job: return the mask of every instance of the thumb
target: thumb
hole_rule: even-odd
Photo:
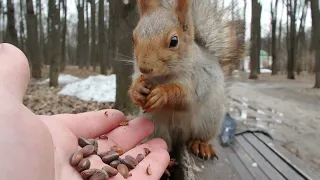
[[[22,101],[24,93],[25,93],[28,83],[30,77],[30,73],[29,66],[27,58],[23,52],[21,50],[14,46],[10,44],[6,43],[1,43],[0,46],[0,95],[2,91],[6,91],[11,94],[15,97],[19,98],[20,101]]]

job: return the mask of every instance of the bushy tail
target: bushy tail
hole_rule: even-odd
[[[207,49],[212,53],[219,57],[221,66],[227,79],[231,79],[232,71],[239,65],[241,60],[244,53],[244,36],[243,38],[245,27],[243,21],[231,21],[231,12],[232,14],[231,6],[223,6],[222,1],[220,0],[190,0],[190,4],[192,9],[193,18],[195,29],[195,38],[196,42]]]

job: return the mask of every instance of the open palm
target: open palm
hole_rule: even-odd
[[[130,121],[128,126],[117,126],[121,121],[125,120],[125,116],[120,112],[112,109],[94,112],[90,112],[78,114],[65,114],[49,116],[38,116],[34,114],[21,103],[26,89],[30,74],[27,60],[23,53],[14,46],[7,44],[0,44],[0,58],[1,62],[0,71],[0,133],[1,131],[0,142],[0,179],[29,179],[82,180],[81,176],[69,163],[69,159],[72,153],[79,149],[76,139],[80,136],[87,138],[96,138],[103,134],[107,134],[108,139],[98,139],[98,152],[108,151],[113,145],[120,146],[126,153],[121,156],[124,156],[128,154],[134,157],[139,153],[144,154],[143,148],[148,147],[152,152],[131,171],[132,176],[127,179],[159,179],[165,170],[169,162],[169,155],[166,149],[167,147],[164,141],[160,139],[154,139],[144,144],[138,145],[142,140],[152,133],[153,129],[153,125],[150,120],[143,118],[137,118]],[[91,163],[91,168],[96,168],[100,169],[105,165],[97,155],[91,155],[89,159]],[[149,163],[152,169],[152,175],[146,174],[146,169]],[[124,179],[119,173],[111,179]]]

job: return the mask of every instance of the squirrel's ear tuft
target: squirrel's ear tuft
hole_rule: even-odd
[[[160,1],[158,0],[137,0],[138,5],[140,14],[140,16],[142,16],[147,12],[156,8],[160,6]]]
[[[176,0],[175,12],[181,25],[182,25],[184,31],[187,31],[188,27],[188,18],[189,4],[189,0]]]

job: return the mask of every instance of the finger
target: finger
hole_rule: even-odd
[[[118,126],[120,122],[125,120],[125,117],[123,113],[117,110],[111,109],[107,109],[109,110],[102,110],[94,112],[90,112],[75,114],[65,114],[55,115],[48,117],[52,120],[56,121],[60,121],[66,125],[77,137],[82,136],[86,138],[95,138],[101,135],[111,131],[117,127],[119,127]]]
[[[153,180],[151,179],[157,180],[161,178],[169,163],[170,159],[169,153],[164,149],[155,149],[147,156],[132,170],[129,172],[133,175],[128,179],[150,180]],[[150,166],[151,174],[147,174],[147,169],[150,164]]]
[[[157,139],[153,139],[146,143],[140,145],[133,149],[132,149],[121,156],[123,160],[127,154],[135,158],[138,154],[142,154],[145,155],[145,151],[144,148],[148,148],[150,150],[150,154],[149,154],[133,169],[130,172],[133,176],[127,179],[137,179],[141,180],[146,179],[150,180],[153,179],[160,179],[160,178],[164,172],[167,167],[170,160],[170,158],[169,154],[167,150],[167,145],[164,140],[156,138]],[[146,172],[147,167],[150,163],[152,174],[148,175]]]
[[[121,126],[115,129],[108,133],[107,134],[108,139],[101,139],[97,140],[99,148],[98,149],[98,153],[109,151],[111,147],[116,145],[117,146],[121,147],[124,152],[125,152],[139,144],[140,142],[146,138],[153,132],[154,128],[153,122],[149,120],[149,119],[141,117],[142,118],[137,118],[129,121],[129,124],[126,126]]]
[[[151,152],[148,156],[152,155],[151,157],[153,157],[153,155],[152,154],[160,155],[162,157],[163,155],[166,159],[167,158],[167,163],[161,163],[161,166],[165,166],[161,169],[160,167],[159,171],[164,171],[168,164],[170,159],[164,154],[168,154],[168,152],[167,151],[163,151],[159,152],[159,149],[167,149],[167,146],[165,142],[161,139],[154,139],[133,149],[129,151],[125,154],[123,155],[132,155],[134,158],[137,154],[141,153],[145,153],[144,152],[143,148],[145,147],[149,148]],[[90,169],[100,169],[106,165],[101,159],[101,158],[96,155],[92,155],[87,158],[89,159],[91,164]],[[109,179],[115,179],[119,180],[120,179],[125,179],[121,176],[122,175],[118,173],[117,175]],[[132,177],[134,177],[134,179],[141,179],[137,177],[140,177],[132,173]],[[138,166],[135,168],[139,168],[139,164]],[[132,169],[131,172],[133,171]]]
[[[0,43],[0,58],[1,62],[0,71],[0,88],[2,88],[16,97],[21,101],[26,90],[30,76],[30,73],[28,61],[24,53],[16,47],[10,44],[6,43],[2,43],[1,45]]]
[[[165,141],[159,138],[155,138],[145,143],[139,145],[132,149],[131,149],[122,155],[120,157],[124,159],[126,155],[129,155],[135,158],[138,154],[142,154],[145,155],[145,151],[144,148],[147,148],[152,152],[156,150],[161,149],[167,150],[167,145]]]

